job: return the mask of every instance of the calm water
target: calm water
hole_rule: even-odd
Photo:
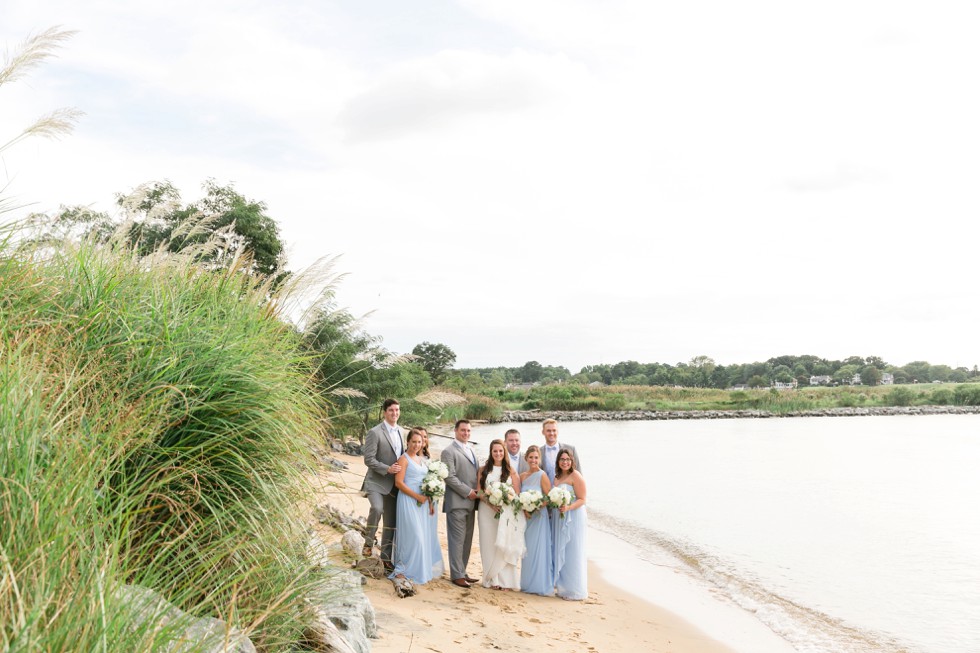
[[[751,613],[802,653],[824,653],[902,651],[910,653],[975,653],[980,651],[980,416],[926,416],[562,423],[559,438],[578,447],[589,486],[590,522],[650,552],[651,560],[665,556]],[[524,445],[543,442],[538,424],[498,424],[475,428],[473,439],[485,444],[512,426],[522,431]]]

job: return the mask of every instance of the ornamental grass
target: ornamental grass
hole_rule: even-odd
[[[248,635],[260,650],[290,650],[302,641],[304,602],[319,591],[321,580],[304,559],[305,523],[297,512],[311,458],[308,450],[322,423],[321,407],[310,380],[311,366],[294,330],[276,316],[276,301],[263,279],[244,273],[245,264],[212,271],[195,264],[193,255],[156,253],[144,258],[117,244],[69,243],[41,246],[18,240],[22,235],[9,227],[0,236],[0,651],[113,651],[164,650],[186,623],[140,624],[127,585],[151,589],[194,617],[216,617]]]

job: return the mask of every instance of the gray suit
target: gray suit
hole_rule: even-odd
[[[388,473],[388,467],[397,461],[404,449],[403,444],[399,452],[394,449],[387,433],[385,424],[382,422],[367,432],[363,449],[363,456],[367,471],[361,488],[367,497],[370,505],[365,536],[365,547],[373,546],[376,541],[378,523],[383,519],[381,554],[382,561],[392,562],[392,548],[396,525],[397,490],[394,485],[394,475]]]
[[[516,471],[518,475],[520,475],[529,470],[529,466],[525,458],[526,452],[521,452],[518,456],[518,463],[516,467]],[[506,454],[508,457],[508,461],[512,468],[515,469],[513,461],[510,459],[510,455],[509,450]]]
[[[466,578],[466,571],[472,546],[475,518],[478,501],[468,498],[471,491],[477,490],[478,482],[478,459],[470,446],[464,444],[474,455],[475,465],[455,442],[442,449],[441,460],[446,465],[450,473],[446,479],[447,490],[444,500],[443,510],[446,514],[448,552],[451,580]]]
[[[574,461],[575,469],[582,473],[581,464],[577,452],[573,446],[559,441],[557,444],[558,451],[565,449],[570,452]],[[549,479],[554,485],[554,478],[556,471],[555,467],[550,467],[546,465],[547,458],[546,451],[547,444],[541,447],[542,455],[541,467],[549,477]],[[557,450],[555,455],[557,459]]]

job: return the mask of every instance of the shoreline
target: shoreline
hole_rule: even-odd
[[[648,651],[658,653],[736,653],[740,651],[778,651],[782,649],[734,647],[727,642],[740,642],[732,628],[733,621],[717,616],[722,613],[692,608],[694,604],[679,605],[684,616],[677,613],[671,596],[651,601],[649,594],[629,585],[627,577],[649,581],[654,578],[628,547],[632,546],[610,534],[589,527],[589,598],[583,601],[570,601],[509,591],[494,591],[477,585],[464,591],[450,584],[447,574],[420,587],[414,597],[397,598],[390,580],[365,578],[364,592],[376,610],[379,637],[371,642],[373,652],[403,652],[411,649],[437,651],[478,651],[489,647],[512,651],[533,644],[535,650],[557,650],[586,653]],[[314,505],[328,504],[359,517],[367,514],[367,500],[358,493],[364,468],[361,457],[333,454],[348,465],[348,470],[320,469],[314,479]],[[712,600],[708,592],[687,579],[678,578],[668,585],[661,577],[669,594],[686,584],[692,596],[701,593],[705,601]],[[326,542],[338,542],[340,533],[313,520],[311,525]],[[477,532],[470,560],[469,573],[481,574]],[[445,557],[445,519],[439,518],[440,539]],[[338,566],[350,566],[338,553]],[[625,574],[621,565],[634,570]]]
[[[980,406],[877,406],[873,407],[843,407],[794,411],[778,413],[755,409],[723,410],[658,411],[654,410],[616,411],[561,411],[523,410],[503,411],[499,419],[488,420],[491,423],[515,423],[540,422],[549,417],[565,422],[584,421],[647,421],[693,419],[756,419],[802,417],[826,417],[948,415],[980,414]]]

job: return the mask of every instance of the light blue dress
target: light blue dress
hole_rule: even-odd
[[[526,551],[521,563],[520,590],[529,593],[550,596],[554,594],[554,579],[552,565],[552,548],[551,527],[546,506],[533,513],[526,526],[525,533]],[[528,476],[522,483],[522,491],[535,490],[541,491],[541,479],[545,472],[539,471]]]
[[[389,578],[402,575],[416,584],[423,584],[443,573],[444,566],[438,540],[437,525],[438,508],[435,515],[429,515],[429,503],[418,506],[416,500],[406,493],[400,492],[397,498],[397,510],[394,555],[394,569]],[[419,464],[406,457],[408,464],[403,482],[414,491],[420,493],[422,480],[427,470],[425,463]]]
[[[551,521],[554,546],[554,574],[556,593],[558,597],[574,600],[582,600],[588,598],[586,543],[587,521],[586,506],[565,513],[563,519],[559,510],[552,510]],[[563,483],[558,486],[567,489],[572,495],[573,502],[577,499],[572,485]]]

